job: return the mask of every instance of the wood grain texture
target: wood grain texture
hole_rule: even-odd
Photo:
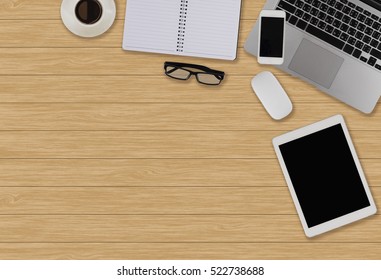
[[[260,65],[244,51],[243,45],[265,1],[243,0],[238,47],[238,58],[234,61],[226,61],[122,51],[121,47],[126,0],[117,0],[117,18],[111,29],[100,37],[89,39],[78,38],[65,29],[60,19],[61,0],[1,0],[0,8],[0,259],[381,259],[381,214],[313,239],[306,239],[271,144],[272,138],[288,131],[339,113],[344,115],[377,205],[381,199],[381,121],[378,107],[371,115],[365,115],[330,97],[311,86],[273,67]],[[293,114],[281,122],[272,121],[250,88],[251,77],[263,70],[274,71],[295,105]],[[162,63],[167,60],[197,63],[225,71],[228,75],[220,87],[200,86],[194,79],[183,83],[164,77]]]
[[[226,79],[220,87],[210,87],[204,86],[192,80],[187,82],[175,81],[164,77],[164,72],[157,76],[108,76],[51,76],[47,75],[41,76],[26,76],[20,75],[0,76],[0,97],[3,103],[120,103],[156,103],[160,102],[185,103],[258,103],[249,83],[253,75],[239,76],[232,76],[228,73]],[[287,75],[277,77],[289,94],[294,103],[304,102],[311,103],[323,103],[332,102],[334,99],[302,81]],[[30,90],[37,85],[39,90]]]
[[[23,159],[31,158],[40,159],[68,159],[72,158],[81,159],[101,158],[128,159],[152,159],[169,158],[190,159],[194,158],[217,159],[266,159],[275,158],[275,153],[271,141],[274,136],[286,133],[286,131],[267,131],[259,130],[257,131],[2,131],[0,139],[0,159]],[[381,136],[381,131],[359,131],[355,130],[350,133],[355,137],[358,156],[362,159],[377,159],[380,151],[379,140]]]
[[[272,159],[4,159],[0,160],[0,186],[24,187],[29,186],[78,186],[89,187],[104,186],[120,187],[127,186],[176,186],[180,187],[189,186],[271,186],[285,186],[286,184],[277,159]],[[370,185],[381,186],[381,175],[379,171],[381,167],[381,159],[363,159],[361,162]]]
[[[134,243],[168,243],[172,242],[201,243],[244,243],[277,242],[281,243],[296,242],[308,243],[321,242],[339,242],[368,243],[381,238],[381,215],[373,216],[364,220],[348,225],[339,230],[330,232],[309,240],[304,233],[297,215],[179,215],[161,215],[159,219],[157,215],[51,215],[1,215],[0,219],[3,229],[0,233],[0,239],[6,243],[16,242],[35,243],[40,243],[44,242],[51,243],[67,242],[72,243],[101,243],[110,242],[123,243],[127,241]]]
[[[174,213],[178,215],[203,215],[207,213],[211,215],[295,215],[295,208],[293,204],[287,187],[204,187],[174,187],[0,187],[0,215],[45,215],[48,208],[51,215],[106,215],[111,213],[115,215],[170,215]],[[381,187],[372,186],[372,193],[376,202],[381,201]]]
[[[255,104],[239,103],[224,104],[216,103],[207,103],[201,104],[183,103],[179,104],[167,103],[95,103],[75,104],[51,103],[47,104],[35,103],[0,104],[0,130],[280,130],[295,129],[305,125],[336,114],[341,111],[346,111],[345,117],[351,129],[360,130],[366,128],[370,130],[381,130],[381,115],[377,113],[378,109],[371,118],[341,103],[325,103],[323,111],[321,104],[315,103],[295,105],[292,113],[282,122],[275,121],[264,111],[262,105],[257,102]]]
[[[113,260],[117,259],[130,260],[142,259],[151,260],[171,260],[175,259],[208,260],[226,260],[224,259],[249,260],[263,259],[276,260],[282,259],[301,260],[308,259],[317,260],[326,259],[331,260],[341,260],[362,259],[379,260],[381,253],[381,247],[379,243],[345,243],[341,242],[335,243],[174,243],[169,243],[6,243],[0,244],[2,251],[2,256],[7,259],[20,259],[21,255],[28,259],[51,259],[74,260],[102,259]]]

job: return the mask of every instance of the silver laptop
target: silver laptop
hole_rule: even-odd
[[[269,10],[280,9],[285,11],[287,15],[285,50],[285,59],[283,64],[277,67],[312,84],[324,92],[359,110],[364,113],[371,113],[374,109],[381,94],[381,0],[268,0],[263,9]],[[250,34],[244,46],[246,51],[257,56],[258,40],[258,21]]]

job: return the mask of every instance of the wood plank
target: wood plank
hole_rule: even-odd
[[[99,215],[103,214],[124,215],[168,215],[172,214],[191,215],[294,215],[296,211],[287,187],[162,187],[158,188],[132,187],[90,187],[86,188],[80,187],[26,187],[22,188],[16,187],[0,187],[0,215],[44,215],[48,212],[52,215]],[[372,186],[371,191],[376,202],[381,200],[381,187]]]
[[[60,12],[61,1],[55,0],[56,1],[46,0],[2,0],[0,3],[0,19],[60,19]],[[251,19],[256,18],[265,2],[264,0],[258,0],[254,1],[246,0],[242,0],[242,7],[241,18],[246,19]],[[117,19],[124,19],[125,14],[125,10],[126,0],[116,0],[117,14]]]
[[[10,20],[2,21],[7,24],[0,25],[0,48],[18,48],[22,47],[31,48],[66,48],[70,47],[75,48],[82,47],[93,48],[91,47],[104,48],[122,48],[122,41],[124,25],[124,20],[116,20],[111,28],[104,35],[93,38],[83,38],[75,35],[68,30],[60,19],[49,20],[43,19],[38,20],[34,19],[31,20],[20,19],[16,20]]]
[[[232,76],[228,75],[226,80],[218,87],[209,87],[201,85],[194,80],[187,82],[176,81],[166,77],[162,74],[158,76],[96,76],[44,76],[0,76],[0,102],[38,102],[42,103],[46,102],[101,103],[146,102],[175,102],[184,103],[188,102],[195,103],[207,102],[230,103],[242,102],[247,103],[258,103],[250,85],[251,76]],[[303,102],[317,102],[321,103],[332,102],[334,99],[316,89],[312,86],[298,79],[285,75],[278,75],[278,79],[292,99],[294,103]]]
[[[110,242],[125,243],[191,242],[199,243],[203,242],[210,243],[214,242],[223,243],[277,242],[281,243],[296,242],[304,242],[309,244],[315,242],[373,242],[381,239],[381,215],[376,215],[346,226],[342,228],[311,239],[306,238],[297,215],[152,215],[23,215],[0,215],[0,240],[5,243],[15,242],[30,243],[57,243],[61,242],[80,243],[85,242],[103,243]]]
[[[167,55],[139,52],[125,51],[120,48],[3,48],[0,53],[0,62],[2,66],[0,69],[0,75],[139,75],[143,76],[158,75],[163,76],[163,65],[164,61],[168,61],[179,60],[180,58],[172,55]],[[260,65],[256,62],[256,58],[250,55],[240,48],[237,53],[237,59],[233,61],[210,59],[187,57],[181,57],[182,62],[206,65],[211,68],[225,71],[229,75],[253,75],[259,71],[270,70],[277,74],[283,73],[273,66],[266,66]]]
[[[194,104],[190,103],[105,103],[32,103],[0,104],[0,130],[255,130],[274,131],[295,129],[331,116],[340,112],[345,116],[349,129],[358,130],[366,129],[371,130],[381,130],[381,115],[376,113],[380,110],[377,107],[371,117],[339,102],[323,104],[309,103],[294,104],[294,109],[292,114],[282,121],[276,121],[272,119],[258,102],[254,104],[238,103],[227,104],[211,103]],[[279,134],[275,131],[273,135]]]
[[[287,131],[86,131],[2,131],[0,139],[0,159],[15,158],[63,159],[74,158],[78,159],[95,158],[130,158],[143,159],[148,158],[152,159],[169,158],[213,158],[234,159],[255,158],[259,159],[266,158],[275,158],[274,150],[270,140],[276,135],[283,135]],[[356,130],[351,132],[359,158],[369,158],[377,159],[381,157],[381,148],[379,144],[381,137],[381,131],[370,131]]]
[[[275,156],[270,140],[275,132],[249,131],[154,131],[150,132],[144,131],[91,131],[87,132],[77,131],[6,131],[1,133],[0,142],[0,158],[4,159],[9,158],[274,158]],[[369,148],[374,146],[378,147],[378,142],[373,136],[381,135],[381,131],[360,133],[360,138],[363,134],[366,139],[362,146],[371,145],[367,149],[369,157],[381,156],[381,151],[378,153]],[[275,133],[282,135],[285,131]]]
[[[49,214],[60,215],[74,215],[83,214],[87,215],[112,214],[116,215],[125,214],[145,215],[194,214],[202,215],[207,214],[217,215],[226,214],[295,214],[295,210],[286,187],[279,188],[227,187],[223,188],[213,187],[185,187],[181,188],[175,187],[148,188],[140,187],[119,188],[107,187],[84,188],[78,187],[63,187],[55,188],[51,187],[43,188],[39,187],[33,188],[8,188],[0,187],[0,215],[8,214],[35,215],[45,215],[49,208]],[[374,188],[377,196],[381,196],[381,188]]]
[[[107,32],[104,35],[93,38],[84,39],[73,34],[67,30],[60,19],[56,20],[7,20],[5,24],[0,25],[0,48],[17,48],[21,47],[36,48],[121,48],[122,44],[124,25],[124,20],[120,19],[115,21],[113,27]],[[240,25],[238,46],[243,47],[245,41],[255,22],[255,20],[241,20]]]
[[[381,255],[381,244],[376,242],[366,243],[348,243],[339,242],[335,243],[224,243],[106,243],[1,243],[0,259],[21,260],[27,259],[30,260],[73,260],[158,260],[181,260],[185,259],[206,260],[254,260],[258,259],[275,260],[350,260],[379,260]]]
[[[157,160],[151,159],[91,159],[43,160],[33,159],[27,160],[13,159],[0,160],[0,186],[7,187],[39,187],[79,186],[86,187],[96,187],[100,186],[111,187],[139,186],[166,187],[205,187],[209,186],[213,187],[234,186],[285,187],[286,184],[278,163],[277,159],[164,159]],[[381,159],[363,159],[361,162],[370,186],[381,186]]]

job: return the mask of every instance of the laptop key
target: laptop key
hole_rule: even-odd
[[[372,42],[371,40],[370,44],[372,47],[377,47],[378,45],[378,41],[374,39],[372,39]]]
[[[328,16],[325,18],[325,22],[328,22],[326,23],[331,24],[334,20],[334,18],[330,16]]]
[[[333,36],[321,30],[314,26],[309,24],[306,29],[306,33],[307,32],[316,37],[334,46],[339,49],[342,49],[344,46],[344,42]]]
[[[317,17],[322,20],[324,20],[326,18],[326,14],[322,12],[319,12],[318,16]]]
[[[301,19],[300,18],[296,25],[297,27],[303,30],[306,28],[307,24],[307,22]]]
[[[279,2],[278,7],[282,8],[283,10],[292,14],[295,12],[296,8],[288,3],[282,0],[282,1]]]
[[[304,13],[302,10],[298,9],[297,9],[295,13],[295,16],[299,18],[303,18],[302,17]]]
[[[381,24],[377,22],[374,22],[372,26],[374,29],[379,30],[379,29],[381,26]]]
[[[350,37],[347,42],[352,45],[354,45],[355,44],[357,40],[353,37]]]
[[[351,25],[349,26],[355,27],[353,28],[357,27],[358,23],[358,21],[357,21],[353,19],[352,19],[349,24]]]
[[[319,20],[317,18],[313,17],[312,17],[310,21],[310,25],[311,24],[316,26],[318,24]]]
[[[373,29],[369,27],[366,27],[365,31],[364,31],[367,35],[371,35],[373,33]]]
[[[334,20],[333,25],[333,26],[338,28],[341,24],[342,23],[338,20]]]
[[[312,5],[313,6],[317,8],[321,5],[321,2],[318,0],[313,0]]]
[[[360,59],[361,61],[366,62],[367,62],[367,58],[363,56],[361,56]]]
[[[313,8],[310,6],[311,5],[305,4],[302,9],[306,12],[311,12],[309,11]]]
[[[304,21],[309,22],[311,18],[311,15],[306,13],[305,13],[302,18]]]
[[[381,42],[380,42],[377,48],[379,50],[381,50]]]
[[[348,25],[343,23],[342,25],[341,23],[340,29],[341,31],[346,32],[348,30],[349,26]]]
[[[371,47],[368,45],[364,45],[363,50],[364,52],[369,53],[371,51]]]
[[[364,9],[359,6],[356,6],[356,10],[360,12],[363,12]]]
[[[342,10],[344,14],[349,14],[351,12],[351,8],[347,7],[349,6],[344,6]]]
[[[327,25],[325,29],[326,32],[328,33],[332,33],[334,29],[335,28],[329,25]],[[333,34],[335,36],[339,36],[334,34]]]
[[[358,49],[355,49],[352,54],[352,56],[356,57],[354,58],[359,58],[360,57],[362,52]]]
[[[369,26],[373,26],[372,25],[374,21],[372,19],[368,18],[365,18],[367,19],[363,22],[367,25]]]
[[[349,35],[345,33],[343,33],[340,35],[340,39],[345,42],[345,40],[346,42],[349,37]]]
[[[319,12],[320,11],[316,8],[312,8],[310,12],[313,16],[316,16]]]
[[[376,58],[372,57],[370,57],[367,63],[372,66],[374,66],[376,64],[377,60]]]
[[[357,17],[359,13],[357,11],[353,10],[352,10],[349,15],[353,18],[357,18]]]
[[[293,25],[295,25],[298,19],[296,16],[292,15],[289,20],[288,22]]]
[[[334,15],[336,11],[334,8],[330,7],[329,9],[328,7],[327,13],[330,15]]]
[[[302,8],[304,4],[303,1],[299,0],[297,0],[295,4],[296,7],[301,8]]]
[[[357,18],[358,21],[363,22],[365,21],[366,17],[365,15],[361,14],[359,14]]]
[[[318,27],[321,29],[325,29],[325,28],[327,24],[322,21],[321,20],[318,24]]]
[[[343,17],[343,13],[342,13],[338,11],[338,12],[335,13],[335,18],[338,18],[336,19],[341,20]]]
[[[351,19],[348,15],[344,15],[342,19],[343,22],[347,24],[349,23]]]
[[[325,4],[322,4],[319,8],[321,11],[326,12],[328,10],[329,6]]]
[[[368,43],[370,43],[371,39],[369,36],[365,35],[363,39],[363,42]]]
[[[347,44],[344,46],[344,50],[343,48],[344,52],[345,52],[349,54],[353,54],[352,53],[354,49],[354,47]]]
[[[364,31],[366,27],[363,23],[359,23],[357,27],[358,30],[360,31]]]
[[[350,27],[348,31],[348,35],[349,34],[353,36],[356,32],[356,29],[355,29],[351,27]]]
[[[376,21],[379,20],[379,17],[373,14],[372,13],[371,18]]]
[[[371,55],[379,59],[381,59],[381,52],[380,51],[373,48],[370,52]]]
[[[357,31],[355,35],[356,38],[360,40],[364,37],[364,34],[358,31]]]
[[[375,65],[376,69],[381,70],[381,65],[379,64],[377,64]]]
[[[333,33],[332,34],[333,36],[338,37],[341,35],[341,31],[337,29],[334,29]]]
[[[364,43],[360,41],[359,41],[357,41],[355,45],[357,47],[355,48],[362,49],[364,45]]]
[[[338,2],[335,4],[335,8],[338,10],[342,10],[342,9],[344,6],[342,3]]]

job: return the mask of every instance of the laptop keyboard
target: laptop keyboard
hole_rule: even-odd
[[[346,0],[281,0],[278,4],[277,9],[286,11],[286,19],[288,23],[322,40],[340,50],[381,71],[381,19],[376,15]]]

